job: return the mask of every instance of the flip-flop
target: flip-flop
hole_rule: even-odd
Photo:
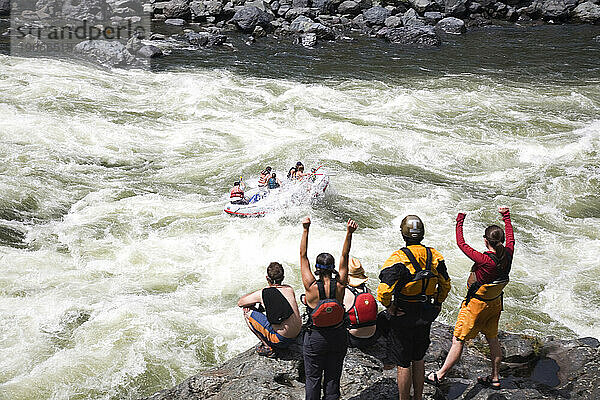
[[[436,387],[439,387],[440,385],[440,381],[435,372],[432,372],[426,375],[425,376],[425,382],[432,385]],[[429,376],[432,375],[433,375],[434,379],[430,379]]]
[[[497,390],[501,389],[501,387],[500,380],[493,380],[491,376],[486,376],[488,377],[479,377],[477,378],[477,382],[487,387],[489,387],[495,390]]]
[[[266,345],[262,343],[256,346],[256,351],[258,355],[270,358],[274,357],[275,353],[273,349],[269,346],[266,346]]]

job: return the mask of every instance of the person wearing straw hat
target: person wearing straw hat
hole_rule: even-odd
[[[363,348],[374,344],[379,335],[376,334],[377,328],[377,314],[378,308],[377,303],[374,297],[370,292],[366,284],[368,280],[360,261],[356,258],[352,257],[349,263],[348,284],[345,289],[344,302],[344,307],[348,312],[350,323],[348,330],[349,347]]]

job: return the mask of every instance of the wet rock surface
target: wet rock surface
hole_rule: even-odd
[[[600,347],[596,339],[590,338],[563,340],[543,339],[503,332],[500,336],[504,357],[501,367],[502,389],[494,390],[477,383],[477,376],[488,376],[490,369],[485,340],[477,339],[467,345],[460,361],[438,388],[426,384],[425,399],[471,399],[484,400],[521,399],[590,400],[600,398]],[[153,400],[232,399],[304,399],[304,370],[299,339],[296,345],[274,358],[259,357],[252,348],[217,367],[203,371],[174,387],[157,393],[146,399]],[[342,398],[355,400],[380,399],[394,399],[398,397],[395,370],[383,370],[386,343],[383,337],[373,346],[364,350],[350,349],[345,359],[341,384]],[[433,371],[441,366],[451,345],[452,328],[436,322],[432,328],[432,342],[425,359],[427,371]]]

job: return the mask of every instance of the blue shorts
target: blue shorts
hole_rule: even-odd
[[[267,318],[265,314],[253,310],[248,319],[252,330],[256,334],[261,338],[267,342],[270,346],[278,348],[286,348],[296,341],[281,335],[274,330]]]

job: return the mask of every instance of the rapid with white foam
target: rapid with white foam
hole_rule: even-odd
[[[154,393],[245,349],[256,341],[247,329],[236,303],[239,296],[263,286],[266,264],[277,260],[285,266],[286,280],[301,292],[298,252],[302,215],[313,217],[309,248],[310,260],[323,250],[339,257],[347,217],[360,223],[351,252],[362,261],[375,289],[379,267],[402,243],[398,228],[403,215],[416,212],[425,222],[426,244],[436,247],[445,256],[454,287],[439,319],[453,325],[471,264],[454,243],[454,221],[457,211],[467,211],[466,242],[483,251],[482,232],[487,225],[501,222],[495,207],[506,204],[511,208],[517,243],[511,284],[507,287],[501,329],[562,337],[600,335],[600,81],[589,78],[559,83],[534,79],[515,81],[490,74],[462,73],[388,79],[330,78],[321,81],[255,76],[231,69],[199,67],[157,71],[108,71],[55,60],[30,60],[0,55],[0,395],[5,399],[134,398]],[[251,180],[268,164],[282,177],[299,159],[309,168],[324,164],[334,175],[324,200],[280,209],[263,218],[237,219],[222,213],[231,184],[241,175]]]

